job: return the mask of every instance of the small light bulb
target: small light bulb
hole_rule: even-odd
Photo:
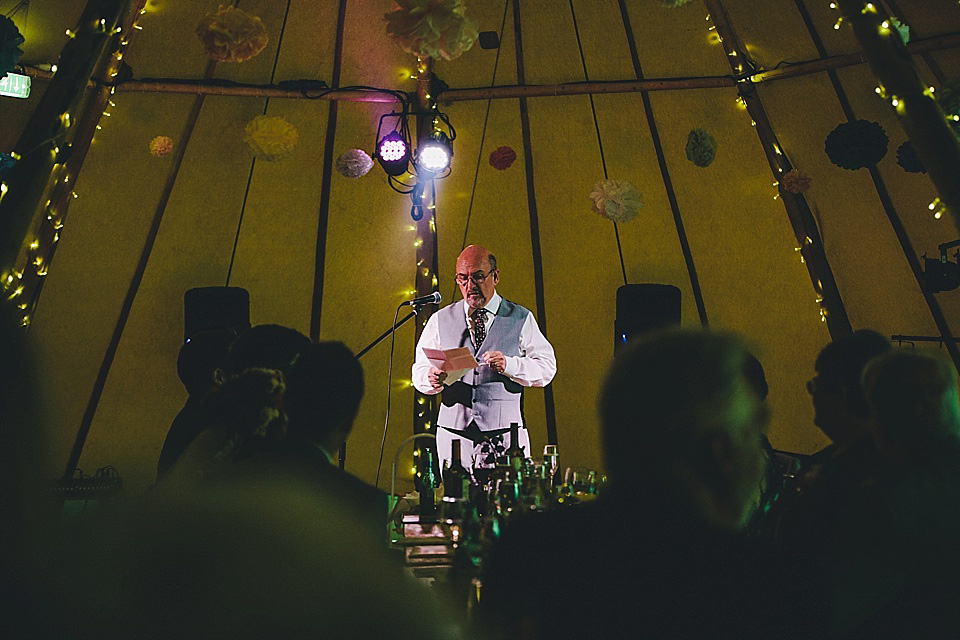
[[[935,212],[934,217],[936,219],[940,219],[942,215],[941,211],[937,210],[939,211]]]
[[[58,69],[58,67],[55,63],[54,65],[51,65],[51,73],[56,73]]]

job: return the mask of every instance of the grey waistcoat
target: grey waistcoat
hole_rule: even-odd
[[[438,424],[462,432],[473,420],[482,431],[508,427],[513,422],[523,425],[520,408],[523,386],[481,364],[478,368],[467,372],[460,380],[446,387],[442,393]],[[441,346],[445,349],[465,346],[480,360],[479,356],[488,351],[499,351],[508,356],[519,356],[520,330],[530,312],[521,306],[503,299],[496,315],[496,321],[490,327],[478,353],[474,347],[466,321],[463,300],[444,308],[437,313]]]

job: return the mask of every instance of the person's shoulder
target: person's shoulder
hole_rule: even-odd
[[[499,316],[513,316],[521,318],[525,318],[532,314],[530,310],[517,303],[502,297],[500,307],[497,314]]]

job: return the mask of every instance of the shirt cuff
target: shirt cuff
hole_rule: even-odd
[[[512,378],[519,372],[520,365],[518,356],[504,356],[505,360],[505,366],[502,375]]]

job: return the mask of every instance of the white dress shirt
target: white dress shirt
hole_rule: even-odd
[[[532,313],[529,313],[521,328],[519,350],[520,356],[505,356],[506,364],[503,374],[523,386],[532,387],[543,387],[551,382],[556,372],[556,360],[553,347],[542,334]],[[436,349],[451,348],[440,343],[439,324],[434,313],[430,318],[424,328],[417,346],[415,362],[412,368],[413,385],[416,389],[425,394],[438,394],[443,389],[433,389],[427,377],[432,366],[423,351],[423,347]],[[485,314],[487,334],[494,323],[502,300],[501,296],[495,292],[485,307],[490,312]],[[474,321],[469,314],[475,311],[464,303],[464,323],[468,328],[472,339],[474,339]]]

